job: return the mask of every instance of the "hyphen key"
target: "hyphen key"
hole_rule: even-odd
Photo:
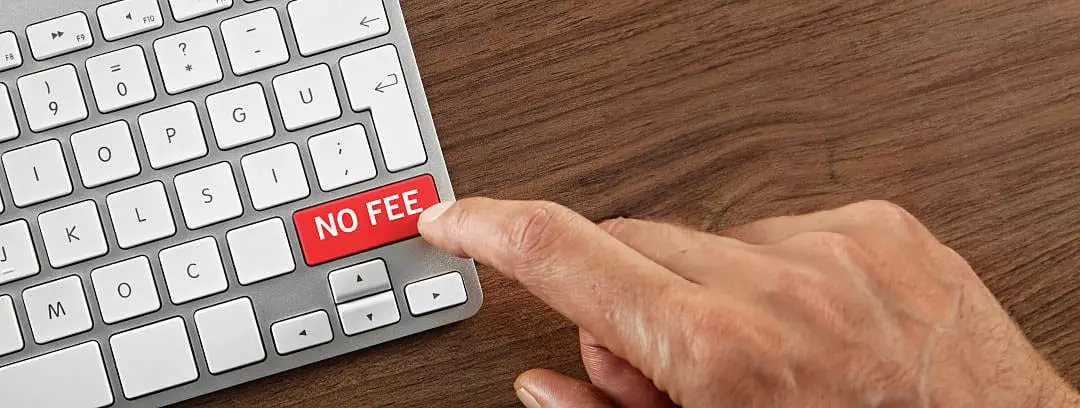
[[[429,174],[407,180],[299,211],[294,214],[294,221],[300,240],[306,263],[313,266],[413,237],[418,236],[417,222],[420,214],[427,208],[440,202],[433,179]]]

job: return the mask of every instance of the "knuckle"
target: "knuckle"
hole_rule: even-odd
[[[525,205],[509,218],[510,225],[503,230],[508,233],[504,238],[511,253],[511,262],[520,267],[538,262],[543,262],[562,237],[565,229],[559,226],[566,218],[565,214],[568,210],[556,204],[549,202],[536,202]]]
[[[875,223],[883,223],[886,225],[894,227],[908,228],[913,224],[918,224],[917,220],[912,214],[902,207],[889,201],[881,200],[872,200],[856,204],[862,214],[868,219],[867,221]]]
[[[853,257],[861,252],[860,245],[855,239],[843,234],[831,232],[812,232],[799,235],[793,238],[796,245],[806,245],[811,249],[847,258]]]
[[[622,232],[629,227],[632,222],[626,218],[615,218],[602,221],[599,225],[600,228],[610,235],[617,237]]]

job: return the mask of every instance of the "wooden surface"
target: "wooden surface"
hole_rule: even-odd
[[[454,183],[460,195],[559,201],[595,220],[621,215],[671,220],[714,231],[762,217],[811,211],[869,198],[889,199],[906,207],[968,259],[1033,341],[1074,384],[1080,382],[1080,145],[1080,2],[1073,0],[806,0],[590,0],[404,0],[404,7]],[[487,304],[477,317],[462,324],[346,356],[199,399],[190,406],[516,406],[511,384],[516,374],[531,367],[548,367],[582,377],[574,327],[488,268],[481,269]]]

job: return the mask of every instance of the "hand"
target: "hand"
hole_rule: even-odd
[[[687,407],[1025,407],[1080,406],[1077,395],[1038,354],[965,261],[904,210],[885,202],[866,202],[816,214],[767,219],[716,236],[660,223],[621,219],[597,225],[563,207],[549,203],[468,199],[432,208],[420,218],[420,231],[429,242],[448,252],[490,265],[512,278],[580,327],[582,356],[591,384],[542,369],[523,373],[514,384],[520,399],[529,407],[662,407],[677,404]]]

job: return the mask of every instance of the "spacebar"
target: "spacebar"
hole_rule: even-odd
[[[113,398],[98,343],[92,341],[26,360],[0,368],[0,399],[5,407],[104,407],[112,404]]]

